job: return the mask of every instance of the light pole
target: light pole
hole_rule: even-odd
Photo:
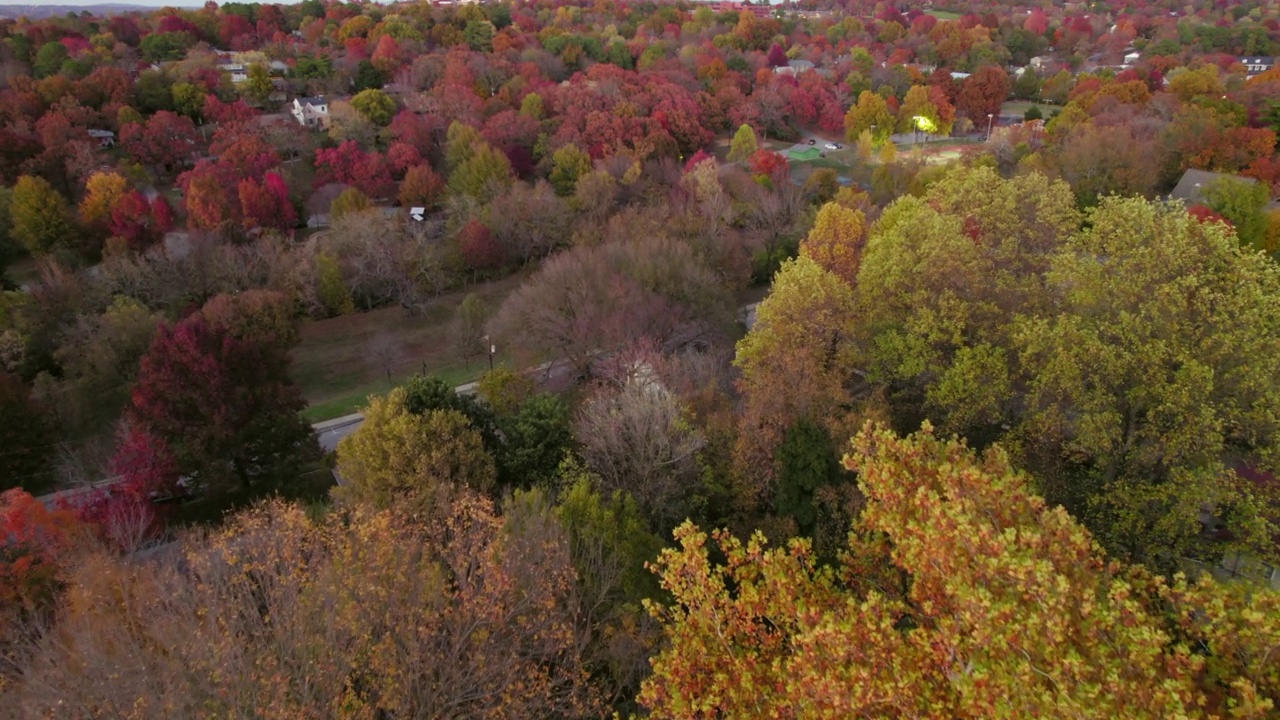
[[[920,132],[922,120],[925,119],[921,116],[916,114],[913,118],[915,129],[915,146],[918,147],[920,142]]]
[[[988,113],[988,126],[986,134],[986,141],[990,140],[994,115],[993,113]]]
[[[496,345],[492,344],[491,339],[489,335],[485,335],[482,339],[485,343],[488,354],[488,359],[489,371],[493,372],[493,359],[496,352]]]

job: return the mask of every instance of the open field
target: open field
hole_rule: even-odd
[[[398,306],[305,323],[300,329],[301,341],[295,350],[291,372],[309,406],[302,415],[311,423],[355,412],[370,394],[385,392],[421,370],[436,374],[455,386],[475,379],[488,368],[486,356],[480,355],[465,363],[460,360],[452,347],[451,328],[456,308],[469,293],[474,292],[483,298],[491,311],[496,311],[506,296],[520,284],[525,275],[520,274],[500,280],[481,284],[442,296],[433,301],[423,313],[411,316]],[[506,362],[506,354],[501,347],[494,363]]]
[[[940,10],[931,10],[925,10],[925,14],[932,15],[940,20],[951,21],[959,20],[961,16],[957,13]]]

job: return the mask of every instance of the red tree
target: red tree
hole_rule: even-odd
[[[268,171],[262,180],[246,179],[239,183],[238,190],[243,226],[248,230],[259,228],[270,228],[282,231],[291,231],[297,222],[296,212],[290,200],[286,181],[277,173]]]
[[[298,415],[304,404],[296,387],[289,381],[287,349],[271,338],[237,335],[227,326],[210,324],[198,313],[172,327],[161,327],[143,360],[126,418],[136,431],[157,442],[125,439],[116,455],[116,468],[123,473],[152,472],[173,466],[189,490],[199,493],[256,494],[291,484],[297,477],[302,463],[315,452],[315,436]]]
[[[464,261],[471,270],[482,271],[498,269],[504,261],[502,247],[495,241],[489,228],[473,218],[461,230],[458,237],[459,251]]]
[[[130,124],[121,129],[121,145],[139,163],[171,173],[192,157],[198,146],[198,133],[190,118],[165,111],[160,111],[150,118],[145,125]]]

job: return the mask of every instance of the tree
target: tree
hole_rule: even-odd
[[[430,210],[438,206],[444,194],[445,186],[444,180],[426,163],[409,168],[401,182],[398,197],[401,206],[406,207],[422,206]]]
[[[1082,527],[1031,492],[1027,478],[1013,470],[1007,456],[996,449],[980,459],[958,441],[941,442],[927,429],[907,439],[867,428],[857,437],[846,465],[857,473],[867,503],[850,538],[850,552],[839,569],[819,566],[806,539],[768,550],[760,534],[745,543],[722,531],[709,537],[688,524],[677,530],[678,549],[664,551],[655,566],[672,601],[648,606],[665,627],[666,642],[639,697],[654,717],[753,716],[761,707],[780,717],[848,718],[892,714],[962,718],[995,716],[1011,711],[1037,717],[1189,717],[1241,708],[1242,714],[1262,717],[1280,688],[1261,664],[1275,639],[1275,592],[1177,580],[1167,583],[1138,568],[1110,563]],[[722,552],[723,564],[712,564],[711,549]],[[1236,636],[1250,649],[1235,650]]]
[[[130,564],[128,560],[97,554],[68,573],[69,588],[57,643],[43,643],[5,703],[23,715],[92,714],[94,708],[159,705],[180,718],[206,714],[213,708],[232,716],[263,714],[283,717],[372,716],[384,713],[430,716],[445,712],[461,717],[599,717],[605,714],[582,661],[587,629],[576,624],[579,602],[566,534],[546,501],[544,510],[510,507],[500,517],[488,501],[469,495],[444,508],[438,523],[425,527],[402,512],[330,512],[314,522],[302,506],[273,500],[231,518],[208,535],[188,537],[176,548],[183,562]],[[90,680],[110,667],[121,674],[119,681],[105,684]]]
[[[591,160],[590,155],[571,143],[556,150],[552,157],[552,169],[548,178],[558,195],[565,197],[573,195],[579,178],[591,171]]]
[[[847,142],[855,142],[865,132],[870,132],[874,147],[878,147],[890,139],[894,131],[895,119],[884,98],[878,94],[865,89],[859,96],[857,103],[849,108],[844,120]]]
[[[261,181],[250,179],[242,180],[237,188],[241,210],[243,226],[248,230],[259,228],[269,228],[284,232],[291,231],[297,224],[297,215],[289,195],[289,190],[282,176],[275,172],[268,172]]]
[[[105,227],[110,220],[113,211],[128,189],[128,184],[124,177],[113,171],[99,171],[90,176],[86,183],[86,193],[79,206],[81,220],[86,224],[92,226]]]
[[[463,37],[472,50],[480,52],[488,52],[492,50],[495,29],[493,24],[485,20],[472,20],[467,23],[463,30]]]
[[[67,248],[74,242],[75,230],[65,199],[42,177],[22,176],[13,187],[9,212],[11,217],[13,237],[33,255],[42,255],[56,248]]]
[[[48,476],[48,462],[52,454],[54,437],[45,412],[31,397],[30,391],[18,377],[0,369],[0,449],[0,491],[21,487],[35,490],[41,488]]]
[[[381,89],[366,89],[356,94],[350,101],[352,107],[371,123],[380,127],[385,127],[390,123],[395,113],[395,101]]]
[[[16,488],[0,491],[0,533],[5,538],[0,550],[0,657],[10,664],[21,660],[24,642],[39,641],[32,629],[52,622],[51,616],[68,579],[69,554],[84,534],[73,512],[65,508],[49,508],[28,493]]]
[[[500,451],[496,455],[500,476],[505,487],[548,487],[553,483],[562,462],[574,444],[569,409],[559,396],[547,393],[528,395],[514,412],[498,413],[497,424],[503,440]]]
[[[653,531],[663,534],[687,516],[698,471],[695,454],[705,445],[705,438],[685,420],[682,403],[647,366],[636,367],[635,376],[616,387],[602,387],[582,405],[575,423],[575,436],[580,440],[582,456],[591,470],[600,477],[602,490],[611,495],[624,494],[634,498],[643,517],[647,519]]]
[[[196,121],[201,118],[208,93],[204,87],[190,83],[175,83],[170,89],[173,99],[173,106],[177,112]]]
[[[852,286],[856,281],[867,234],[866,220],[863,212],[831,202],[823,205],[819,211],[813,227],[800,245],[800,255],[811,259]]]
[[[737,384],[744,403],[735,460],[749,481],[750,501],[767,503],[776,488],[775,452],[789,429],[803,419],[826,423],[832,431],[842,426],[841,410],[851,402],[845,379],[852,356],[856,318],[853,287],[808,257],[785,262],[775,277],[770,295],[757,306],[755,326],[738,344],[735,363],[742,372]]]
[[[1265,240],[1268,229],[1268,219],[1263,211],[1270,197],[1269,189],[1265,184],[1230,178],[1221,178],[1207,185],[1202,191],[1206,205],[1231,223],[1236,235],[1244,246],[1256,250],[1265,250]]]
[[[68,53],[66,48],[62,43],[55,41],[50,41],[41,46],[35,57],[32,69],[37,80],[57,74],[67,59]]]
[[[275,89],[266,66],[260,63],[252,63],[247,70],[247,78],[241,85],[241,94],[258,106],[267,102]]]
[[[955,102],[957,110],[977,125],[981,125],[987,121],[989,115],[999,115],[1001,106],[1008,97],[1010,90],[1010,80],[1006,71],[997,65],[984,65],[963,81]]]
[[[198,134],[191,118],[166,111],[160,111],[148,119],[144,127],[133,123],[121,129],[121,145],[137,162],[167,173],[172,173],[191,158],[197,146]]]
[[[477,220],[472,218],[458,233],[458,250],[467,267],[474,271],[488,271],[495,270],[501,267],[504,261],[502,247],[496,243],[489,228]]]
[[[338,448],[338,471],[345,481],[332,492],[341,502],[365,504],[380,508],[404,507],[421,522],[431,522],[449,507],[463,488],[483,493],[492,490],[496,480],[494,461],[486,449],[480,434],[460,411],[446,409],[415,413],[407,409],[405,389],[396,389],[387,395],[373,398],[362,412],[365,419],[358,430],[341,441]]]
[[[317,291],[320,301],[330,316],[349,314],[355,311],[354,300],[336,259],[331,255],[323,252],[316,255]]]
[[[717,335],[732,316],[727,289],[685,242],[650,236],[623,243],[616,242],[596,247],[575,247],[548,259],[530,279],[506,299],[489,326],[492,335],[528,361],[564,358],[579,374],[588,375],[596,352],[627,345],[644,338],[669,351]]]
[[[815,497],[820,488],[836,484],[838,471],[838,461],[827,430],[817,423],[807,419],[801,419],[787,431],[777,451],[778,473],[778,487],[776,510],[778,514],[794,521],[798,534],[811,537],[816,527],[818,515]]]
[[[473,150],[471,156],[455,168],[450,174],[447,187],[453,195],[464,195],[483,201],[491,199],[510,185],[514,179],[510,162],[505,154],[484,142],[480,142]]]
[[[899,110],[896,131],[901,132],[924,132],[928,134],[940,134],[939,130],[941,122],[940,110],[931,97],[929,88],[921,85],[914,85],[909,90],[903,100]]]
[[[743,124],[736,131],[731,141],[730,150],[727,159],[731,162],[744,162],[758,150],[757,138],[754,131],[749,125]]]
[[[491,314],[490,309],[481,296],[474,293],[468,293],[456,310],[453,325],[451,329],[454,351],[465,363],[475,358],[488,354],[490,344],[486,336],[485,325]]]
[[[198,313],[172,327],[161,327],[143,360],[126,418],[133,426],[170,451],[187,489],[211,496],[246,497],[278,489],[294,490],[304,463],[316,454],[315,436],[298,414],[304,405],[298,389],[289,381],[287,351],[275,337],[237,336],[232,328],[211,324]]]
[[[329,212],[331,221],[337,220],[348,214],[363,213],[372,209],[373,205],[369,197],[355,187],[348,187],[330,204]]]

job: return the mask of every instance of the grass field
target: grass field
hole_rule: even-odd
[[[301,342],[295,350],[291,373],[294,380],[300,387],[309,406],[302,415],[311,423],[356,412],[370,394],[382,393],[416,373],[424,371],[439,375],[454,386],[476,379],[488,367],[486,357],[480,356],[464,364],[457,357],[452,347],[451,328],[456,309],[469,292],[474,292],[483,298],[491,311],[496,311],[505,297],[519,285],[524,276],[518,275],[442,296],[433,301],[423,313],[411,316],[398,306],[306,323],[300,329]],[[494,362],[506,363],[506,355],[501,348]],[[386,378],[390,366],[391,384]]]
[[[952,12],[939,10],[926,10],[924,14],[932,15],[940,20],[951,21],[959,20],[961,16],[960,14]]]

